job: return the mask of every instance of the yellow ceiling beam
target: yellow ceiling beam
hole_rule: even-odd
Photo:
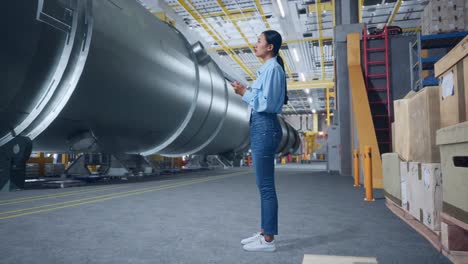
[[[282,43],[288,44],[292,43],[305,42],[313,42],[323,40],[321,41],[329,40],[333,40],[333,37],[323,37],[321,38],[311,38],[296,40],[291,40],[285,41]]]
[[[282,41],[284,42],[282,43],[287,45],[293,43],[312,42],[316,42],[321,40],[324,41],[330,41],[334,39],[331,37],[323,37],[321,38],[310,38],[306,39],[294,40]],[[247,45],[236,45],[234,46],[229,46],[230,49],[246,49],[250,47]],[[212,48],[208,49],[209,52],[220,51],[225,50],[222,48]]]
[[[316,89],[333,88],[334,86],[334,81],[330,80],[313,80],[315,81],[299,82],[288,82],[288,90],[292,90],[311,89]]]
[[[387,26],[391,25],[393,22],[396,16],[396,14],[397,14],[402,3],[402,0],[398,0],[396,3],[394,8],[391,14],[387,23]]]
[[[255,54],[254,49],[254,48],[250,43],[248,39],[237,24],[236,22],[231,19],[231,14],[230,16],[229,12],[224,4],[221,0],[217,0],[218,5],[219,5],[226,14],[228,19],[234,26],[244,40],[250,50],[251,50],[252,54]],[[260,63],[261,65],[262,61],[257,57],[256,57],[257,59]]]
[[[255,15],[255,13],[251,12],[247,13],[241,14],[231,14],[222,16],[218,16],[218,17],[222,17],[224,19],[228,19],[232,21],[240,21],[249,19],[254,17]],[[215,17],[211,15],[210,15],[209,17]]]
[[[255,3],[258,10],[264,22],[267,29],[271,29],[271,28],[266,18],[262,7],[259,0],[255,0]],[[295,80],[288,64],[284,55],[284,54],[280,48],[279,53],[279,54],[283,59],[284,65],[287,73],[289,76],[291,80],[295,81]]]
[[[322,10],[331,11],[333,11],[333,3],[331,2],[328,2],[324,3],[318,3],[320,6]],[[312,13],[316,11],[316,6],[315,4],[311,4],[308,6],[309,12],[310,13]]]
[[[220,39],[217,35],[218,35],[214,29],[210,29],[208,25],[204,23],[201,22],[206,19],[203,15],[199,14],[197,14],[193,11],[200,12],[193,6],[194,11],[190,6],[189,8],[188,4],[184,1],[186,0],[177,0],[180,6],[181,6],[195,19],[214,40],[218,43],[243,70],[248,75],[253,79],[255,79],[255,75],[250,71],[238,57],[236,53],[231,50],[228,46],[224,44],[224,41]]]
[[[254,13],[258,10],[255,8],[245,8],[247,9],[235,10],[231,10],[233,11],[227,10],[225,11],[227,12],[216,12],[205,15],[207,17],[225,17],[227,13],[227,15],[236,15],[234,16],[241,15],[247,15],[251,16],[251,13]]]

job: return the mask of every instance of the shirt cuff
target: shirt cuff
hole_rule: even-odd
[[[242,97],[242,100],[248,104],[250,104],[254,97],[254,94],[250,91],[248,90],[247,89]]]

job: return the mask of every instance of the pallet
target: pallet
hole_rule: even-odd
[[[402,208],[391,200],[386,197],[386,204],[389,209],[396,215],[409,225],[425,238],[441,253],[442,247],[440,236],[440,231],[434,231],[432,230],[415,218],[407,211]]]
[[[446,235],[443,229],[441,238],[442,248],[443,254],[447,256],[451,260],[455,263],[468,263],[468,224],[462,222],[444,213],[441,214],[442,224],[442,228],[444,228],[443,225],[447,225],[447,231]]]
[[[432,230],[426,226],[417,219],[413,217],[410,213],[402,208],[397,204],[388,198],[386,196],[386,205],[391,211],[425,238],[441,253],[447,257],[451,261],[455,264],[468,264],[468,251],[461,251],[449,250],[446,245],[443,245],[441,231],[436,231]],[[448,223],[453,226],[455,225],[468,231],[468,225],[465,224],[443,213],[442,214],[442,223]]]

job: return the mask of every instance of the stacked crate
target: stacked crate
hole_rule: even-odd
[[[465,37],[456,47],[435,64],[435,74],[439,79],[440,86],[426,87],[417,93],[412,92],[402,99],[394,101],[395,123],[395,153],[382,154],[384,185],[384,189],[387,200],[387,204],[392,211],[399,215],[456,263],[468,263],[468,55],[468,37]]]
[[[440,102],[441,128],[437,133],[437,144],[440,148],[443,177],[444,184],[443,188],[442,233],[442,245],[444,250],[448,252],[461,251],[468,253],[468,121],[468,37],[466,37],[445,56],[435,64],[435,76],[440,78]]]
[[[442,198],[440,164],[440,154],[436,142],[436,131],[440,128],[439,89],[437,86],[427,87],[417,93],[412,92],[402,99],[394,101],[395,123],[395,152],[392,157],[381,156],[385,167],[387,163],[392,163],[395,171],[393,176],[384,174],[384,183],[389,181],[386,177],[398,178],[394,182],[400,182],[401,186],[399,196],[402,197],[401,202],[397,204],[407,211],[413,218],[424,224],[434,232],[440,232],[440,213],[442,206]],[[394,162],[398,158],[399,163]],[[384,184],[384,188],[390,188]]]
[[[464,0],[430,0],[424,10],[421,18],[422,34],[425,35],[436,34],[441,33],[459,31],[464,31],[468,30],[468,22],[467,20],[468,16],[467,12],[468,8],[468,3]]]

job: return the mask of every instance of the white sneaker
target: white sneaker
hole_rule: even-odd
[[[270,242],[265,241],[265,240],[264,236],[259,235],[261,236],[256,240],[250,243],[243,246],[243,249],[247,251],[266,252],[274,252],[276,249],[275,242],[274,240]]]
[[[241,239],[241,244],[244,245],[248,244],[257,240],[262,236],[261,233],[262,232],[256,232],[258,233],[254,233],[251,237],[246,238],[242,240]]]

